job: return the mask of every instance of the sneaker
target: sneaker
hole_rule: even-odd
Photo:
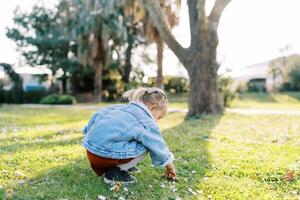
[[[137,180],[127,171],[121,170],[120,168],[116,167],[111,167],[113,168],[109,168],[105,173],[104,180],[104,182],[108,184],[112,184],[116,182],[121,182],[122,184],[133,183]]]
[[[139,173],[142,171],[140,169],[134,166],[135,167],[133,167],[129,169],[128,168],[128,172],[133,173]]]

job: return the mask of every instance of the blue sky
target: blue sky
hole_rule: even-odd
[[[300,53],[300,28],[299,24],[300,14],[299,10],[300,4],[300,0],[233,0],[226,9],[222,16],[218,32],[219,36],[218,59],[223,69],[228,68],[238,68],[268,60],[281,55],[279,50],[287,45],[291,45],[292,49],[290,53]],[[17,63],[19,55],[16,51],[16,45],[5,36],[6,27],[12,25],[13,10],[16,6],[20,6],[24,10],[29,10],[35,4],[36,0],[10,0],[10,1],[0,1],[0,17],[1,21],[0,26],[0,62]],[[181,12],[181,21],[179,26],[172,31],[183,46],[189,46],[188,16],[186,2],[184,0]],[[178,61],[171,51],[166,51],[164,58],[164,72],[167,74],[173,74],[182,71],[178,65]],[[144,66],[145,72],[151,74],[155,73],[155,65]],[[213,4],[213,0],[207,0],[207,14]],[[50,5],[56,3],[56,0],[47,0],[46,3]],[[149,51],[154,57],[155,51],[153,46]]]

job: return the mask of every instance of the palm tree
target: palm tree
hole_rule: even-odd
[[[156,83],[157,87],[163,89],[164,85],[163,84],[163,58],[164,46],[164,42],[160,34],[149,15],[149,14],[145,9],[142,4],[139,3],[139,1],[133,1],[131,4],[127,4],[126,10],[128,14],[133,15],[135,23],[141,22],[143,25],[143,31],[145,36],[150,43],[156,42],[157,53],[156,57],[157,63],[157,76]],[[165,14],[171,29],[177,25],[179,21],[179,13],[181,2],[181,0],[177,0],[173,2],[166,0],[160,0],[160,4],[164,13]]]
[[[94,100],[98,102],[102,100],[102,77],[103,69],[107,68],[111,55],[111,46],[110,42],[116,33],[119,33],[118,37],[124,37],[123,34],[126,34],[122,23],[119,23],[119,10],[117,6],[119,6],[115,1],[85,0],[86,1],[78,0],[63,0],[58,7],[59,12],[66,25],[66,34],[76,42],[78,46],[77,49],[77,56],[80,62],[84,67],[89,65],[93,67],[95,72],[94,79]]]

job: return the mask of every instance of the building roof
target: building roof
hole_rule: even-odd
[[[234,79],[239,80],[248,80],[256,78],[266,78],[268,75],[268,69],[269,63],[272,61],[267,61],[265,62],[264,62],[249,66],[237,69],[234,69],[230,71],[225,73],[227,75]]]

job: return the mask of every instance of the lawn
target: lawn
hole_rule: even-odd
[[[300,110],[300,92],[283,92],[274,94],[262,93],[244,93],[237,95],[237,96],[231,104],[230,107],[233,108],[247,108],[252,109],[250,108],[258,109],[293,110]],[[178,95],[169,95],[169,99],[171,103],[172,108],[180,109],[189,107],[187,105],[188,95],[186,94],[182,94]]]
[[[300,110],[300,92],[286,92],[282,93],[273,94],[261,93],[245,93],[241,95],[233,101],[231,107],[246,108],[266,109],[287,110],[296,110],[294,109]]]
[[[199,119],[184,120],[184,113],[170,113],[159,123],[165,139],[176,158],[175,163],[178,175],[178,182],[168,182],[161,178],[165,170],[152,168],[149,157],[138,166],[143,172],[137,175],[138,183],[122,187],[117,191],[110,190],[110,186],[106,185],[101,178],[95,176],[87,162],[84,149],[80,145],[82,138],[81,130],[94,110],[88,109],[67,108],[63,109],[38,109],[4,105],[0,107],[0,182],[2,193],[6,191],[14,199],[93,199],[97,199],[98,194],[113,199],[123,198],[128,199],[174,199],[178,197],[185,199],[300,199],[300,117],[293,115],[240,115],[231,113],[215,116],[204,116]]]

